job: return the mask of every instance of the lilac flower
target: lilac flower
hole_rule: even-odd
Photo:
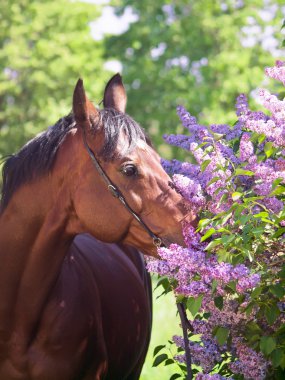
[[[240,154],[240,158],[242,162],[246,161],[252,156],[254,152],[254,148],[250,138],[251,137],[249,133],[243,133],[240,142],[240,148],[239,146]]]
[[[183,295],[187,297],[195,297],[195,298],[202,294],[208,293],[211,289],[211,288],[201,281],[192,281],[190,284],[186,285],[181,285],[179,286],[175,289],[177,293]]]
[[[182,125],[191,131],[193,130],[193,125],[194,127],[197,125],[197,121],[195,117],[191,116],[191,114],[182,106],[178,106],[177,109],[177,113],[182,123]]]
[[[181,162],[177,160],[173,159],[174,160],[169,161],[165,159],[162,159],[161,163],[164,169],[167,173],[172,175],[176,173],[178,173],[188,177],[193,178],[197,176],[200,170],[198,166],[191,163],[185,162]]]
[[[214,368],[215,362],[219,362],[222,360],[221,356],[221,352],[219,347],[214,341],[206,339],[202,344],[191,342],[189,346],[192,358],[193,363],[202,367],[205,372],[209,372]],[[173,341],[177,346],[185,349],[184,341],[183,341],[182,337],[177,336],[173,336]],[[185,362],[185,356],[179,357],[181,362]]]
[[[168,276],[173,283],[175,293],[188,297],[202,296],[202,302],[197,318],[190,322],[193,329],[192,333],[200,336],[199,342],[189,342],[193,363],[202,367],[203,372],[196,376],[198,380],[223,379],[223,376],[210,374],[216,364],[221,361],[223,356],[230,358],[228,368],[235,374],[242,375],[245,379],[258,380],[264,379],[270,363],[259,353],[247,346],[243,335],[249,322],[257,323],[262,328],[267,326],[258,313],[258,305],[247,308],[252,301],[250,291],[257,287],[261,281],[261,276],[256,271],[255,262],[248,266],[219,260],[215,252],[222,255],[227,246],[224,242],[224,232],[232,231],[238,237],[241,233],[241,245],[249,244],[246,249],[256,249],[255,244],[245,242],[246,238],[242,233],[244,227],[242,219],[263,212],[265,207],[268,212],[266,218],[256,218],[257,225],[264,227],[265,237],[269,239],[269,232],[273,231],[284,207],[284,194],[277,193],[273,196],[274,183],[278,178],[284,187],[285,179],[285,101],[265,90],[260,90],[260,99],[269,114],[259,111],[250,111],[245,94],[240,95],[236,102],[237,123],[232,127],[225,124],[214,124],[208,127],[199,124],[196,119],[182,106],[177,107],[177,112],[189,135],[171,135],[164,137],[167,142],[187,150],[193,156],[191,162],[169,161],[163,160],[162,165],[173,178],[174,187],[187,201],[191,210],[197,213],[201,211],[208,219],[204,233],[210,228],[215,228],[214,238],[222,242],[209,253],[206,249],[207,243],[201,243],[201,237],[192,226],[185,224],[183,230],[186,248],[173,244],[168,247],[159,249],[160,260],[148,260],[148,269],[156,273]],[[285,83],[285,62],[277,61],[275,67],[266,69],[266,74]],[[227,329],[229,336],[226,344],[220,346],[215,336],[216,327]],[[239,247],[229,244],[229,256],[233,258]],[[263,255],[255,253],[263,258],[262,263],[270,263],[270,254],[266,251]],[[180,337],[173,338],[178,347],[184,347],[184,340]],[[282,312],[275,325],[269,327],[273,329],[284,322]],[[235,192],[245,194],[235,201],[232,196]],[[177,360],[184,364],[186,355],[177,355]],[[237,175],[237,169],[251,172]],[[284,304],[278,303],[279,307],[283,309]],[[282,219],[280,226],[285,225]],[[223,299],[222,306],[219,299]],[[248,208],[242,208],[248,204]]]
[[[190,224],[186,222],[184,222],[183,225],[183,232],[184,240],[188,248],[190,249],[192,248],[198,250],[204,250],[207,244],[203,243],[201,243],[200,238],[201,238],[199,234],[195,232],[195,228]]]
[[[275,95],[272,95],[269,91],[262,89],[259,93],[261,100],[262,104],[270,111],[271,111],[273,117],[277,123],[280,122],[284,122],[285,116],[285,102],[283,99],[282,101],[278,99]]]
[[[246,115],[249,111],[247,98],[245,94],[241,94],[237,97],[236,104],[236,112],[237,116]]]
[[[236,288],[239,293],[243,293],[248,290],[256,287],[260,281],[260,275],[258,274],[252,274],[252,275],[239,278],[237,284]]]
[[[193,180],[188,177],[183,176],[179,174],[177,174],[173,176],[173,181],[180,194],[192,205],[192,209],[197,212],[202,207],[206,204],[205,199],[202,193],[202,190],[200,185],[197,181]]]
[[[266,207],[268,209],[274,213],[277,214],[281,211],[283,210],[284,206],[283,202],[275,197],[267,197],[269,198],[264,198],[262,202]]]
[[[230,129],[230,127],[228,125],[224,124],[214,124],[210,126],[211,131],[215,132],[214,133],[226,135],[229,133]]]
[[[162,276],[169,275],[170,273],[170,269],[168,263],[165,261],[160,260],[156,260],[149,258],[147,261],[147,270],[151,272],[156,273]]]
[[[261,353],[258,353],[244,344],[240,338],[234,339],[233,344],[236,350],[236,354],[239,359],[233,363],[229,364],[230,369],[235,373],[244,375],[245,379],[250,380],[261,380],[265,379],[266,375],[266,370],[269,363],[265,359]]]
[[[282,174],[284,175],[285,169],[285,160],[281,158],[278,158],[274,163],[274,167],[275,171],[280,172],[280,174],[277,174],[279,176],[280,175],[281,178]],[[281,173],[282,172],[284,173]]]
[[[180,147],[186,150],[189,150],[190,148],[190,144],[194,141],[194,137],[190,136],[180,135],[176,135],[172,134],[170,135],[164,135],[163,137],[166,142],[171,145]]]
[[[233,380],[233,378],[232,377],[228,377],[226,378],[218,374],[212,374],[214,375],[208,374],[199,373],[196,377],[196,380]]]
[[[272,78],[276,79],[280,81],[285,85],[285,66],[280,62],[282,61],[278,61],[277,65],[274,67],[266,68],[265,71],[266,75]]]

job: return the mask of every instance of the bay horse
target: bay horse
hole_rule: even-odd
[[[148,347],[151,327],[151,286],[139,250],[145,254],[156,256],[156,245],[174,243],[183,244],[183,240],[180,221],[185,218],[192,223],[196,217],[186,211],[182,198],[169,184],[170,179],[160,165],[160,159],[143,130],[125,111],[127,98],[121,77],[118,73],[108,83],[104,91],[103,110],[96,109],[86,96],[82,80],[78,81],[73,94],[73,112],[30,141],[16,154],[6,160],[3,170],[3,182],[0,217],[0,380],[41,380],[138,379]]]

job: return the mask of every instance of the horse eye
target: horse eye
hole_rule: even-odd
[[[122,173],[126,176],[130,177],[135,176],[138,174],[138,171],[135,165],[127,164],[129,165],[124,166],[122,169]]]

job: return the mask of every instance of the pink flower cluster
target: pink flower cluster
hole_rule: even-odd
[[[229,364],[229,367],[233,373],[239,374],[243,375],[245,379],[261,380],[265,379],[266,375],[267,368],[269,363],[265,360],[262,354],[257,352],[250,348],[243,342],[242,338],[235,338],[232,344],[236,352],[235,353],[237,360]]]
[[[235,202],[242,204],[244,195],[258,200],[249,212],[243,207],[243,213],[267,211],[270,215],[280,219],[284,208],[284,196],[273,192],[276,182],[285,183],[285,101],[265,90],[260,90],[259,94],[263,105],[269,111],[268,115],[263,112],[250,110],[246,96],[242,94],[237,98],[236,107],[237,121],[233,127],[222,124],[214,124],[208,127],[198,124],[197,120],[180,105],[177,111],[183,125],[191,135],[169,135],[164,137],[169,144],[181,147],[190,152],[193,158],[192,162],[181,162],[177,160],[163,160],[162,164],[167,172],[172,175],[175,188],[187,201],[189,208],[197,212],[206,211],[209,219],[222,212],[228,212]],[[193,363],[201,366],[204,372],[197,375],[197,380],[223,380],[222,375],[210,374],[216,364],[227,358],[227,367],[230,373],[241,375],[246,379],[260,380],[266,378],[266,372],[270,363],[258,352],[247,346],[243,333],[246,325],[250,319],[258,319],[254,307],[247,316],[244,312],[244,308],[250,296],[250,291],[258,285],[261,279],[259,274],[253,273],[243,264],[234,265],[219,261],[215,255],[206,253],[206,243],[201,243],[200,237],[191,226],[184,226],[186,248],[173,244],[166,248],[159,248],[160,260],[148,259],[147,266],[150,271],[170,278],[177,294],[189,297],[203,296],[202,304],[197,318],[192,321],[193,334],[201,335],[200,342],[190,342],[190,347]],[[269,77],[279,80],[285,85],[285,62],[277,61],[275,67],[266,69],[266,73]],[[213,334],[217,326],[229,330],[230,340],[227,345],[220,346]],[[184,340],[180,337],[173,337],[178,347],[184,347]],[[233,221],[230,217],[223,222],[223,226],[231,229]],[[223,303],[219,309],[215,304],[214,297],[223,298]],[[235,288],[234,295],[229,295],[227,285]],[[185,361],[185,355],[178,355],[176,359],[181,362]],[[232,195],[241,194],[237,199]],[[279,225],[285,225],[282,219]]]
[[[200,235],[196,233],[192,226],[186,226],[183,231],[187,230],[186,239],[189,247],[185,248],[175,244],[170,245],[168,248],[163,247],[158,249],[160,260],[148,259],[147,264],[148,270],[163,276],[167,276],[175,280],[177,284],[174,292],[189,297],[196,297],[202,294],[212,294],[212,284],[214,280],[217,282],[217,293],[223,296],[225,286],[234,281],[236,285],[237,292],[242,294],[256,287],[261,277],[257,274],[251,274],[247,267],[241,263],[235,266],[228,263],[218,261],[216,255],[208,255],[205,251],[206,243],[200,243]]]
[[[181,163],[176,160],[168,161],[164,159],[162,163],[166,171],[174,175],[173,180],[176,187],[185,197],[189,202],[190,207],[195,210],[207,209],[216,214],[229,209],[233,203],[229,195],[237,189],[235,167],[242,164],[242,169],[253,172],[252,177],[239,176],[239,185],[241,179],[245,190],[252,188],[257,195],[266,197],[260,202],[273,213],[281,212],[284,204],[271,194],[273,182],[279,178],[285,183],[285,161],[284,157],[260,161],[259,155],[265,151],[276,148],[285,148],[285,101],[279,99],[265,90],[260,90],[261,103],[269,110],[272,116],[268,116],[261,112],[250,111],[246,97],[243,93],[237,98],[236,109],[238,120],[234,127],[213,124],[209,127],[199,125],[194,117],[181,106],[176,109],[184,127],[190,132],[192,136],[178,135],[171,135],[163,137],[170,144],[181,147],[191,152],[197,164]],[[285,83],[285,68],[284,63],[278,61],[276,67],[266,69],[267,75]],[[261,144],[255,146],[251,140],[253,132],[266,138]],[[239,138],[239,150],[237,154],[233,151],[230,143]],[[229,196],[221,202],[222,196],[227,193]]]

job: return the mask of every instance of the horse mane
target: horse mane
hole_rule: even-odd
[[[3,168],[2,175],[3,181],[0,205],[0,213],[4,211],[13,195],[20,186],[48,174],[52,169],[57,152],[63,143],[68,132],[72,129],[77,127],[73,115],[70,114],[56,121],[57,123],[35,137],[22,147],[17,153],[10,156],[6,159]],[[128,152],[134,148],[139,140],[143,140],[150,144],[150,142],[143,129],[128,115],[111,108],[99,110],[99,119],[95,122],[91,120],[91,127],[94,132],[103,126],[104,134],[104,143],[102,148],[97,154],[105,160],[113,160],[117,154],[116,149],[118,142],[120,133],[123,132],[127,138],[128,144],[124,153]]]

